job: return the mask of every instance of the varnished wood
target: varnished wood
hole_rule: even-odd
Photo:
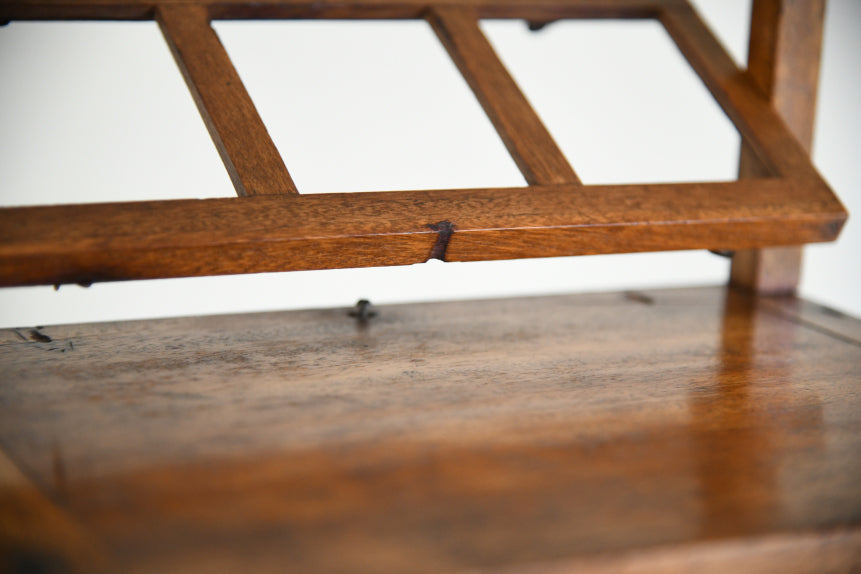
[[[0,286],[60,283],[409,264],[433,258],[462,261],[702,248],[739,250],[833,240],[845,222],[846,211],[810,163],[805,149],[796,141],[749,75],[742,73],[687,2],[679,0],[594,2],[582,0],[534,3],[523,0],[424,3],[417,0],[322,2],[204,2],[169,0],[138,15],[148,18],[156,13],[240,194],[271,194],[295,191],[286,170],[227,56],[207,21],[208,17],[425,17],[433,24],[501,134],[531,186],[524,189],[462,190],[281,198],[276,201],[245,197],[245,203],[220,200],[0,209]],[[491,15],[547,20],[564,17],[658,17],[761,161],[761,179],[743,182],[579,187],[577,177],[481,33],[475,18]],[[18,2],[0,7],[2,17],[68,17],[75,10],[90,10],[105,17],[120,17],[139,4],[58,0],[51,2]]]
[[[452,231],[442,258],[450,262],[679,249],[742,248],[801,241],[810,242],[831,240],[838,235],[846,213],[827,187],[811,187],[812,182],[767,179],[725,183],[583,186],[574,185],[504,189],[275,196],[17,208],[0,209],[0,285],[75,283],[129,279],[410,264],[427,261],[435,251],[441,222],[448,222]]]
[[[822,307],[808,306],[806,320],[744,293],[713,288],[376,307],[377,315],[362,322],[343,309],[0,330],[0,440],[9,455],[50,499],[96,537],[119,572],[206,572],[215,570],[397,572],[525,571],[530,572],[850,572],[861,568],[861,439],[861,346],[815,326]]]
[[[279,154],[227,54],[209,22],[209,17],[204,6],[190,4],[162,6],[157,9],[157,20],[231,178],[238,195],[296,194],[297,190]]]
[[[732,258],[730,281],[733,286],[754,290],[765,295],[781,295],[794,293],[800,281],[802,264],[802,248],[797,246],[773,247],[762,249],[745,249],[736,251]],[[742,153],[746,155],[750,152],[744,147]]]
[[[861,346],[861,322],[833,308],[801,299],[793,296],[771,296],[759,299],[760,308],[774,311],[795,321],[803,323],[809,328],[819,330],[833,337]]]
[[[716,100],[739,131],[743,139],[761,163],[763,174],[790,177],[794,179],[821,179],[811,164],[807,150],[797,141],[781,118],[752,80],[749,75],[738,68],[730,56],[698,15],[688,4],[667,7],[661,14],[661,21],[691,65],[709,89]]]
[[[748,62],[749,77],[770,101],[807,153],[811,151],[824,20],[825,0],[756,0],[753,4]],[[735,285],[767,294],[794,292],[800,280],[802,257],[801,247],[777,249],[748,250],[737,253],[733,260],[731,271],[731,282]],[[747,145],[742,145],[739,177],[758,177],[764,169],[756,156]]]
[[[748,65],[748,73],[759,89],[767,96],[790,130],[805,150],[810,153],[813,139],[817,93],[825,15],[825,0],[755,0],[753,6]]]
[[[663,5],[674,3],[678,0],[554,0],[546,2],[531,0],[442,0],[431,2],[424,0],[207,0],[200,1],[187,0],[11,0],[0,4],[0,17],[8,19],[154,19],[155,6],[198,4],[206,5],[212,17],[228,19],[255,18],[354,18],[423,19],[429,5],[473,8],[480,17],[550,20],[558,18],[641,18],[654,17]]]
[[[478,25],[476,13],[471,9],[459,7],[439,7],[431,10],[428,16],[429,21],[488,115],[527,182],[532,185],[544,185],[580,182],[567,160],[500,60]]]
[[[107,567],[105,555],[90,533],[53,502],[30,481],[4,452],[0,450],[0,572],[16,573],[25,572],[99,572]],[[57,483],[58,490],[53,496],[63,498],[62,484]],[[55,466],[55,474],[63,471]],[[60,473],[59,480],[65,480]]]

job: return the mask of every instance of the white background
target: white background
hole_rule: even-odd
[[[214,24],[302,193],[382,190],[519,186],[525,184],[484,114],[425,22],[218,22]],[[0,204],[12,205],[232,196],[231,184],[155,23],[13,23],[0,30]],[[490,21],[482,27],[585,183],[732,180],[737,170],[739,137],[658,23],[652,22],[570,22],[553,24],[538,34],[527,32],[522,22]],[[473,263],[432,263],[394,268],[343,270],[102,284],[86,289],[76,286],[0,289],[0,326],[12,326],[327,306],[350,306],[361,297],[380,303],[723,283],[728,278],[728,261],[700,251]],[[851,211],[861,215],[861,39],[861,1],[831,0],[828,8],[813,161]],[[807,247],[801,291],[803,296],[861,316],[861,224],[851,216],[838,243]],[[738,62],[746,59],[750,0],[699,0],[694,2]]]

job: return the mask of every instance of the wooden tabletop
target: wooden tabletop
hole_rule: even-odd
[[[385,572],[489,571],[584,572],[851,572],[861,566],[861,322],[799,299],[756,298],[719,288],[384,306],[364,318],[340,309],[0,330],[0,571],[216,572],[220,571]]]

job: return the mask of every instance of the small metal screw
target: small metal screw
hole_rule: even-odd
[[[536,32],[541,30],[545,28],[549,24],[555,22],[555,20],[537,21],[532,20],[527,22],[528,28],[531,31]]]
[[[349,316],[356,317],[361,323],[377,315],[377,313],[370,301],[363,299],[358,301],[353,309],[349,312]]]

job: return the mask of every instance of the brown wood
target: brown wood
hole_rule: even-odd
[[[567,160],[511,76],[478,26],[477,16],[472,9],[460,7],[437,7],[429,12],[428,19],[443,44],[467,81],[495,127],[525,179],[531,185],[544,185],[580,182]]]
[[[819,306],[805,310],[814,319],[800,321],[743,292],[711,288],[376,307],[377,315],[362,322],[342,309],[0,330],[0,440],[9,456],[62,511],[93,535],[117,569],[126,572],[265,571],[442,572],[474,569],[537,572],[852,572],[861,568],[861,427],[861,345],[815,327]]]
[[[210,24],[205,7],[193,4],[183,5],[160,6],[157,12],[157,20],[229,174],[238,195],[296,194],[297,190],[279,154],[227,54]]]
[[[791,294],[795,292],[801,278],[802,256],[802,248],[796,245],[785,247],[771,247],[764,249],[745,249],[736,251],[732,258],[730,283],[737,287],[750,289],[766,295],[776,295]],[[744,148],[741,153],[748,154]],[[799,241],[795,243],[804,243]]]
[[[800,179],[821,179],[811,164],[807,151],[795,138],[769,102],[757,88],[750,76],[738,68],[730,56],[689,4],[685,3],[667,8],[661,13],[661,21],[680,49],[730,119],[735,125],[743,139],[759,159],[762,165],[762,174]]]
[[[825,10],[825,0],[756,0],[753,4],[748,62],[749,77],[769,100],[807,153],[811,151]],[[801,278],[802,249],[798,247],[792,249],[769,249],[738,252],[732,261],[731,282],[735,285],[769,294],[794,292]],[[746,144],[742,146],[739,177],[757,177],[764,171],[756,156]]]
[[[417,263],[432,258],[460,261],[703,248],[736,250],[834,240],[847,214],[751,77],[741,72],[691,7],[682,0],[645,2],[565,0],[534,3],[523,0],[428,4],[414,0],[322,2],[201,2],[168,0],[155,11],[232,176],[241,195],[295,192],[286,170],[220,42],[206,20],[210,17],[428,17],[465,75],[530,183],[526,189],[460,190],[379,193],[350,197],[338,194],[269,199],[177,201],[0,210],[0,286],[135,279]],[[580,186],[570,167],[479,29],[475,18],[493,13],[542,21],[556,17],[659,17],[761,162],[762,179],[727,183],[608,186]],[[135,4],[117,5],[108,0],[20,2],[0,7],[8,17],[66,17],[74,9],[104,11],[107,18]]]
[[[107,567],[105,554],[89,533],[56,504],[47,498],[20,470],[4,452],[0,450],[0,571],[9,573],[30,572],[98,572]]]
[[[195,3],[207,6],[212,17],[229,19],[248,18],[361,18],[416,19],[423,18],[429,6],[471,7],[482,17],[546,20],[561,18],[640,18],[655,17],[661,6],[677,0],[554,0],[543,2],[532,0],[442,0],[431,2],[423,0],[203,0]],[[189,4],[189,0],[8,0],[0,5],[0,19],[153,19],[156,6]]]
[[[454,226],[442,258],[450,262],[679,249],[741,248],[801,241],[811,242],[832,240],[839,232],[846,215],[828,188],[787,180],[771,179],[724,183],[538,187],[505,189],[276,196],[15,208],[0,210],[0,285],[75,283],[132,279],[424,263],[432,256],[442,221]]]
[[[770,296],[759,301],[761,308],[782,314],[794,321],[803,323],[809,328],[819,330],[835,338],[861,345],[861,322],[850,316],[830,307],[800,299],[793,296]]]

